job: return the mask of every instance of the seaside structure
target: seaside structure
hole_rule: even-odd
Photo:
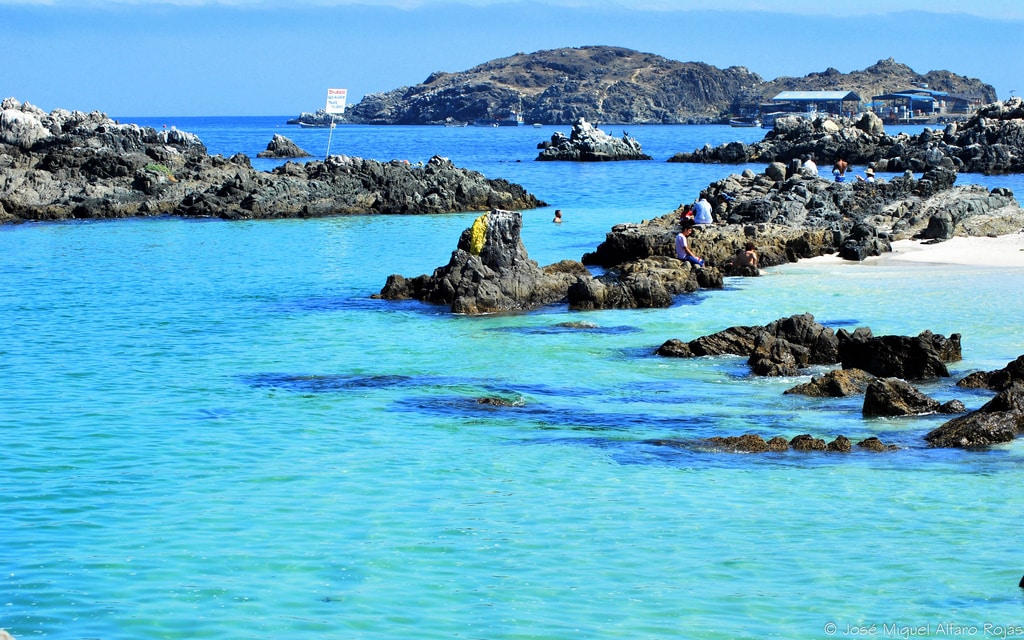
[[[762,105],[762,113],[827,113],[837,115],[852,115],[860,110],[861,97],[853,91],[840,90],[836,91],[784,91],[774,96],[769,105]]]
[[[946,119],[964,119],[981,105],[979,101],[925,88],[914,88],[895,92],[882,94],[873,96],[869,108],[874,111],[887,123],[914,123],[927,124]]]

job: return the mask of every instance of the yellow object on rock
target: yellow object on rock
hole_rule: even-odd
[[[478,217],[472,224],[471,231],[470,253],[474,255],[479,255],[483,248],[486,241],[487,221],[487,213]]]

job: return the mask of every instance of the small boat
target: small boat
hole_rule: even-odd
[[[731,127],[762,127],[762,122],[757,116],[749,116],[747,117],[739,117],[728,120]]]

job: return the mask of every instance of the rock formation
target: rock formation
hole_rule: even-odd
[[[246,156],[211,156],[195,134],[117,123],[101,113],[72,112],[58,109],[49,113],[11,98],[3,100],[0,115],[0,163],[5,177],[0,187],[0,222],[169,215],[216,217],[235,219],[321,216],[382,213],[438,213],[506,208],[528,209],[544,205],[519,185],[487,178],[477,172],[456,168],[449,160],[435,156],[424,166],[333,156],[324,162],[288,163],[268,173],[255,170]]]
[[[763,140],[750,144],[732,142],[716,147],[706,146],[698,151],[676,153],[669,162],[725,163],[778,162],[786,164],[810,154],[827,169],[836,158],[843,157],[852,165],[871,166],[877,172],[925,172],[934,167],[946,166],[962,173],[1002,174],[1024,172],[1024,99],[1015,97],[1003,102],[995,102],[981,107],[965,121],[949,123],[940,129],[927,128],[920,134],[901,133],[895,136],[886,133],[881,119],[869,112],[850,118],[822,115],[812,119],[798,115],[779,118]]]
[[[890,335],[874,337],[868,328],[861,328],[851,333],[841,329],[837,334],[839,359],[844,369],[860,369],[878,377],[887,378],[892,377],[907,380],[918,380],[950,376],[946,363],[961,361],[960,334],[954,333],[947,337],[926,330],[916,337]]]
[[[542,268],[529,258],[521,240],[522,215],[518,212],[494,210],[477,218],[471,227],[463,232],[448,264],[435,270],[432,276],[423,275],[409,279],[399,275],[390,275],[378,297],[390,300],[415,299],[430,303],[448,306],[453,313],[474,314],[529,310],[551,303],[564,301],[568,287],[580,277],[590,277],[587,270],[581,263],[566,261]]]
[[[1016,383],[1024,383],[1024,354],[1002,369],[986,372],[975,372],[960,380],[957,385],[965,388],[988,389],[1001,392]]]
[[[1024,384],[1016,382],[1003,390],[995,397],[976,411],[949,421],[926,435],[925,439],[932,447],[955,448],[976,448],[1011,441],[1024,431]]]
[[[863,415],[869,417],[878,417],[909,416],[933,413],[962,413],[965,409],[963,403],[957,400],[942,403],[924,394],[904,380],[897,378],[879,378],[867,385],[862,411]]]
[[[648,160],[652,158],[643,153],[640,143],[624,133],[621,139],[617,139],[590,124],[584,118],[579,118],[573,125],[569,138],[559,132],[555,132],[548,141],[538,146],[542,149],[536,160],[545,161],[559,160],[566,161],[585,161]]]
[[[311,154],[302,149],[288,138],[279,134],[275,134],[264,151],[257,153],[257,158],[298,158],[309,157]]]

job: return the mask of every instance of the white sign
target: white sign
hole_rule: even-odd
[[[346,106],[347,94],[347,89],[328,89],[326,108],[326,113],[331,114],[344,114]]]

